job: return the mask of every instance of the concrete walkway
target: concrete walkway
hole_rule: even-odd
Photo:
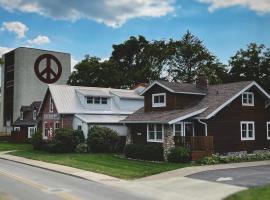
[[[119,188],[146,199],[150,199],[167,200],[174,199],[197,200],[197,199],[204,200],[220,200],[233,193],[246,189],[245,187],[242,187],[207,181],[184,177],[192,174],[204,171],[223,169],[228,169],[242,167],[269,165],[270,161],[251,162],[230,164],[206,166],[194,166],[167,172],[135,180],[129,181],[116,178],[110,176],[87,171],[75,168],[33,160],[6,154],[8,152],[0,152],[0,159],[4,159],[29,165],[73,176],[79,177],[84,179]]]

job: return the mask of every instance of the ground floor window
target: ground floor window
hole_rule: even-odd
[[[267,122],[267,139],[270,140],[270,122]]]
[[[20,132],[20,127],[14,127],[13,131],[14,130],[16,132]]]
[[[77,128],[77,130],[82,130],[82,126],[80,125],[78,125]]]
[[[147,127],[147,141],[150,142],[163,142],[164,131],[164,127],[163,124],[148,124]]]
[[[183,123],[178,123],[173,125],[173,130],[174,136],[183,136]]]
[[[36,127],[28,127],[28,138],[32,138],[32,136],[36,131]]]
[[[241,126],[241,140],[255,140],[255,126],[254,121],[242,121],[240,122]]]
[[[60,127],[60,126],[59,122],[55,122],[54,125],[54,129],[59,129]]]

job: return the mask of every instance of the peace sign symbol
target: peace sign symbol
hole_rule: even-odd
[[[39,80],[45,83],[50,84],[55,82],[60,78],[62,71],[62,67],[60,61],[54,56],[50,54],[44,54],[40,56],[39,56],[36,61],[34,65],[34,67],[35,73]],[[45,61],[45,68],[42,69],[42,71],[40,71],[40,64],[44,59]],[[54,61],[56,64],[57,68],[57,72],[55,72],[51,65],[53,63],[50,61]]]

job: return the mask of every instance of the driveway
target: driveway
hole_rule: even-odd
[[[216,182],[239,186],[246,187],[252,187],[265,185],[270,184],[270,165],[264,165],[266,166],[247,167],[231,169],[216,170],[197,173],[189,176],[187,177],[199,180],[203,180],[207,181]]]

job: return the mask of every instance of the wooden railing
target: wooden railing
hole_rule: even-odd
[[[176,137],[175,140],[176,145],[184,146],[188,148],[192,151],[212,151],[213,149],[213,136],[198,136],[184,137],[180,136],[182,137]]]

